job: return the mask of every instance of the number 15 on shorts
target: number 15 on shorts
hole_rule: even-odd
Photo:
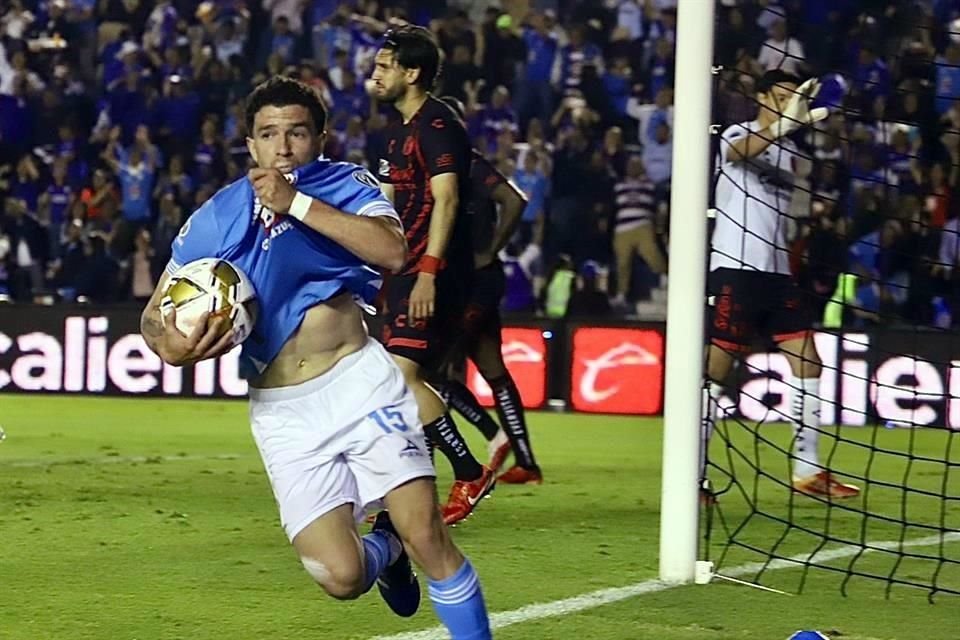
[[[402,432],[406,432],[409,428],[404,419],[402,412],[398,409],[387,407],[376,410],[368,415],[385,433]]]

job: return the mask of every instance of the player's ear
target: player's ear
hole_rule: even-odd
[[[260,164],[257,155],[257,153],[253,138],[248,136],[245,140],[246,140],[247,149],[255,163],[259,166]]]
[[[412,86],[416,84],[420,76],[421,70],[418,68],[410,68],[405,70],[405,77],[407,84]]]

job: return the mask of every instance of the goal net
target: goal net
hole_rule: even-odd
[[[849,3],[819,15],[811,3],[773,3],[760,13],[718,4],[714,119],[716,163],[706,329],[710,342],[704,398],[705,431],[713,430],[704,457],[710,495],[702,491],[702,556],[714,561],[717,573],[792,592],[826,586],[842,590],[913,587],[930,595],[960,594],[960,270],[960,24],[945,3]],[[818,79],[819,91],[800,112],[792,100],[808,77]],[[771,71],[797,75],[801,85],[793,83]],[[820,108],[828,108],[829,116],[811,124]],[[776,8],[786,4],[799,8],[799,15]],[[795,117],[797,127],[777,124]]]

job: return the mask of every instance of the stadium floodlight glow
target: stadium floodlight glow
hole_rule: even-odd
[[[682,229],[684,233],[671,233],[669,251],[671,265],[668,297],[663,456],[659,573],[661,579],[670,582],[694,582],[697,553],[699,449],[700,445],[700,396],[703,366],[703,312],[705,285],[709,166],[714,15],[714,3],[694,0],[679,0],[677,21],[675,93],[680,99],[675,102],[671,203],[672,229]]]

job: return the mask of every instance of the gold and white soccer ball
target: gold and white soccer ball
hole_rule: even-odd
[[[161,316],[165,324],[172,308],[176,310],[175,327],[185,335],[191,335],[203,313],[209,312],[211,320],[217,317],[225,318],[227,322],[222,324],[223,333],[233,328],[234,334],[233,341],[235,345],[242,343],[251,334],[257,314],[256,292],[248,277],[236,266],[225,260],[214,258],[205,258],[187,263],[172,274],[165,286],[160,303]]]

